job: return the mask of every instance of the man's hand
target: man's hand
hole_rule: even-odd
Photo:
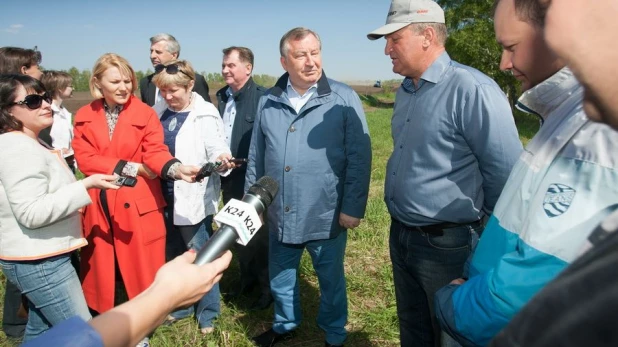
[[[360,225],[361,219],[350,216],[344,213],[340,213],[339,220],[339,224],[343,227],[347,229],[351,229],[355,228]]]
[[[466,281],[466,280],[462,278],[458,278],[453,280],[450,282],[450,284],[461,285],[465,283]]]

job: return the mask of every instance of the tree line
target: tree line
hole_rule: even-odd
[[[508,96],[513,105],[519,94],[519,85],[512,75],[499,70],[499,65],[501,53],[501,48],[496,41],[493,29],[492,10],[493,0],[436,0],[445,10],[446,19],[449,36],[446,43],[446,47],[451,58],[463,64],[475,67],[495,80]],[[75,91],[89,91],[88,83],[91,73],[88,69],[80,71],[73,67],[67,71],[73,78]],[[277,77],[263,74],[257,74],[252,77],[257,83],[269,88],[275,84]],[[207,82],[215,86],[225,84],[221,73],[208,73],[202,72]],[[154,72],[150,69],[145,72],[136,70],[138,80]]]
[[[89,81],[91,77],[91,71],[87,69],[81,71],[75,67],[72,67],[68,70],[63,70],[71,75],[73,79],[73,86],[75,91],[89,91]],[[266,87],[273,87],[278,77],[262,74],[255,74],[253,77],[254,81],[259,84]],[[212,86],[222,85],[226,84],[223,77],[220,73],[208,73],[202,72],[201,74],[204,76],[208,84]],[[146,71],[136,71],[136,76],[138,81],[154,72],[150,68]]]

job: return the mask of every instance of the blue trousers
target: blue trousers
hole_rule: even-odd
[[[271,289],[275,305],[275,315],[272,329],[279,334],[294,330],[302,320],[298,276],[298,269],[303,251],[306,249],[310,255],[318,278],[320,290],[320,301],[317,321],[318,325],[326,334],[326,342],[336,345],[343,343],[348,335],[345,329],[348,313],[346,287],[344,272],[344,260],[347,237],[347,232],[343,232],[333,239],[312,241],[299,245],[285,244],[278,241],[276,234],[269,233],[269,273]]]
[[[480,224],[464,225],[453,228],[443,229],[441,233],[431,234],[407,227],[393,220],[390,230],[390,253],[393,270],[397,309],[397,314],[400,326],[400,340],[401,346],[409,346],[430,347],[459,345],[446,334],[442,334],[435,316],[434,305],[434,296],[436,291],[454,279],[462,277],[464,272],[464,265],[471,254],[483,229]]]
[[[79,279],[71,262],[69,253],[34,261],[8,261],[0,260],[0,265],[8,281],[15,285],[29,300],[29,309],[28,322],[25,330],[24,341],[30,340],[40,335],[53,326],[71,317],[78,316],[87,321],[91,318],[84,296]]]
[[[212,232],[212,226],[213,216],[209,215],[199,223],[195,225],[181,226],[173,224],[173,197],[170,201],[166,199],[168,204],[164,210],[167,231],[166,242],[166,258],[170,260],[190,249],[198,251],[209,239]],[[190,307],[172,312],[171,316],[177,319],[188,317],[194,313],[197,321],[200,328],[209,327],[213,327],[213,320],[219,316],[220,312],[220,291],[218,283],[196,303]]]

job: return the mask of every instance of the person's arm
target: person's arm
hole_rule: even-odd
[[[355,92],[351,91],[348,100],[348,104],[343,108],[346,114],[345,127],[345,137],[344,142],[347,164],[343,192],[342,204],[339,219],[340,225],[346,228],[352,228],[356,227],[360,224],[360,220],[364,215],[369,191],[371,168],[372,155],[371,144],[368,127],[360,99]]]
[[[232,254],[228,251],[219,258],[212,262],[202,266],[192,264],[196,256],[194,252],[187,252],[164,265],[157,273],[153,284],[135,298],[111,310],[92,319],[89,323],[101,336],[105,346],[134,346],[144,337],[162,323],[170,312],[177,308],[189,305],[197,301],[213,287],[220,279],[224,270],[228,267],[232,258]]]
[[[477,161],[483,180],[482,184],[484,196],[483,209],[487,215],[491,214],[513,167],[523,150],[508,100],[498,86],[491,84],[483,84],[470,91],[466,99],[459,125],[461,132]]]
[[[90,179],[74,182],[61,187],[57,191],[50,192],[50,174],[48,164],[42,152],[39,144],[32,141],[22,142],[24,141],[4,147],[0,153],[0,178],[13,214],[20,224],[30,229],[35,229],[49,225],[76,212],[80,208],[92,203],[86,189],[95,187],[118,188],[107,181],[114,180],[114,176],[97,175]]]
[[[265,147],[265,141],[264,134],[262,130],[261,119],[263,112],[263,110],[267,97],[263,95],[259,102],[253,128],[249,151],[247,167],[245,178],[245,186],[244,191],[247,192],[250,187],[261,177],[264,175],[265,167],[264,163]]]

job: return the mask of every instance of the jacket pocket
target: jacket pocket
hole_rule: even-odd
[[[165,237],[166,233],[162,210],[161,210],[165,205],[163,199],[158,199],[150,197],[148,198],[135,199],[135,204],[139,217],[140,228],[142,233],[143,243],[146,245]]]

